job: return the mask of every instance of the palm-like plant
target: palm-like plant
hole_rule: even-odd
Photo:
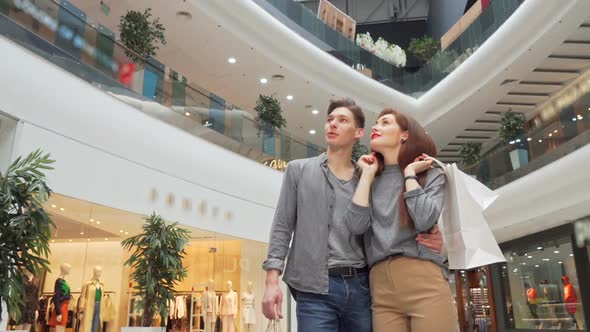
[[[131,257],[124,263],[133,269],[130,277],[137,283],[134,287],[142,301],[142,306],[144,310],[142,318],[142,326],[150,326],[155,313],[157,313],[162,317],[168,317],[168,301],[174,299],[174,286],[186,277],[187,273],[181,262],[186,255],[185,248],[189,241],[189,232],[179,227],[177,222],[168,226],[162,217],[154,213],[145,219],[146,223],[142,226],[143,232],[137,235],[122,241],[122,246],[129,251],[134,250]]]
[[[17,322],[20,318],[22,301],[24,292],[23,275],[23,267],[38,276],[44,270],[49,271],[49,263],[46,259],[50,252],[49,241],[55,225],[44,209],[43,204],[49,198],[51,191],[45,181],[43,170],[49,170],[53,169],[50,165],[54,162],[48,153],[44,155],[40,149],[23,158],[19,157],[10,165],[5,175],[0,174],[0,300],[6,303],[8,312]]]

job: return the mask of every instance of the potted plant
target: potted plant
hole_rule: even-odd
[[[159,18],[151,20],[151,8],[148,8],[142,13],[138,11],[128,11],[125,15],[120,18],[119,26],[120,34],[120,39],[123,44],[133,52],[126,51],[126,54],[135,62],[141,66],[147,57],[154,57],[159,48],[157,43],[166,44],[166,39],[164,34],[165,30],[164,26],[159,22]]]
[[[369,148],[365,145],[361,144],[360,141],[358,141],[354,144],[352,154],[352,161],[353,159],[356,163],[360,157],[369,153]]]
[[[50,252],[49,241],[55,225],[43,207],[44,202],[48,201],[51,191],[47,185],[43,171],[53,169],[50,165],[54,162],[48,153],[44,155],[40,149],[23,158],[19,157],[9,166],[5,174],[0,174],[0,301],[2,305],[0,312],[0,330],[6,330],[8,314],[18,322],[20,318],[23,304],[24,290],[23,268],[38,276],[45,271],[50,271],[47,259]]]
[[[526,120],[525,116],[520,113],[513,113],[509,111],[502,114],[500,120],[500,131],[499,138],[503,143],[507,143],[513,146],[509,153],[512,166],[514,171],[522,165],[526,165],[528,162],[528,151],[522,148],[524,143],[523,141],[518,137],[524,133],[524,124]]]
[[[427,36],[424,36],[420,38],[412,38],[408,50],[423,64],[429,62],[432,57],[437,53],[440,48],[439,43],[431,37]]]
[[[481,149],[481,143],[469,142],[471,143],[465,143],[461,145],[459,152],[462,158],[462,162],[465,167],[473,166],[475,164],[479,161]]]
[[[275,130],[279,130],[287,125],[286,121],[282,114],[283,112],[280,102],[272,96],[260,95],[254,108],[256,113],[255,124],[259,138],[262,132],[268,133],[274,137],[272,134]]]
[[[186,255],[185,248],[189,240],[189,232],[175,223],[168,225],[162,217],[154,213],[145,219],[146,223],[142,227],[142,233],[122,241],[123,248],[132,252],[130,258],[125,262],[125,266],[130,266],[132,270],[130,277],[135,283],[134,289],[141,300],[143,311],[141,326],[150,327],[156,312],[161,317],[168,317],[168,301],[174,300],[174,286],[186,277],[187,272],[182,264],[182,260]],[[162,328],[150,328],[150,331],[162,331]]]
[[[129,50],[125,50],[125,54],[135,63],[128,65],[134,68],[129,71],[134,71],[132,89],[141,93],[143,90],[144,80],[145,62],[148,57],[155,57],[158,49],[158,43],[166,46],[166,37],[163,35],[166,30],[158,18],[152,20],[151,7],[142,12],[131,10],[119,19],[119,37],[121,41]]]

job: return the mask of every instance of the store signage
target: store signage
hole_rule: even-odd
[[[266,166],[280,171],[284,171],[286,169],[288,162],[284,161],[280,159],[270,159],[272,160],[268,160],[263,163]]]

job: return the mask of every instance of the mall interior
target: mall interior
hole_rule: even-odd
[[[50,322],[55,279],[64,277],[60,269],[65,262],[72,267],[65,277],[72,293],[66,331],[112,332],[139,326],[141,312],[127,260],[130,255],[120,241],[140,233],[146,216],[154,212],[188,230],[190,238],[183,261],[188,276],[174,287],[177,310],[165,330],[175,332],[216,331],[219,298],[231,291],[238,293],[234,331],[267,331],[261,308],[266,274],[262,269],[284,170],[289,161],[325,154],[324,122],[330,98],[351,97],[366,111],[368,133],[383,107],[392,107],[415,117],[435,140],[440,161],[452,163],[494,191],[498,197],[484,213],[506,262],[450,272],[449,283],[458,312],[457,331],[481,332],[557,330],[590,331],[590,242],[586,239],[590,225],[590,172],[584,171],[590,159],[590,0],[169,0],[0,0],[0,171],[4,174],[13,160],[39,149],[56,161],[44,174],[53,193],[43,205],[55,224],[49,242],[49,270],[32,278],[36,283],[30,306],[39,313],[25,328],[39,332],[55,331]],[[81,328],[76,316],[84,288],[98,266],[102,267],[102,325]],[[284,284],[282,331],[297,331],[295,303]],[[259,113],[277,106],[285,125],[260,125]],[[151,24],[151,34],[139,31],[132,21],[142,19]],[[214,309],[205,304],[209,292],[214,292]],[[153,47],[149,50],[135,48],[137,39]],[[5,329],[23,329],[12,318]],[[368,147],[368,134],[359,143]]]

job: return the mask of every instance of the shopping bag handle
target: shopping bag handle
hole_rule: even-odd
[[[429,160],[427,159],[429,159],[436,163],[444,170],[445,170],[449,167],[437,159],[433,157],[429,157],[425,159]]]

